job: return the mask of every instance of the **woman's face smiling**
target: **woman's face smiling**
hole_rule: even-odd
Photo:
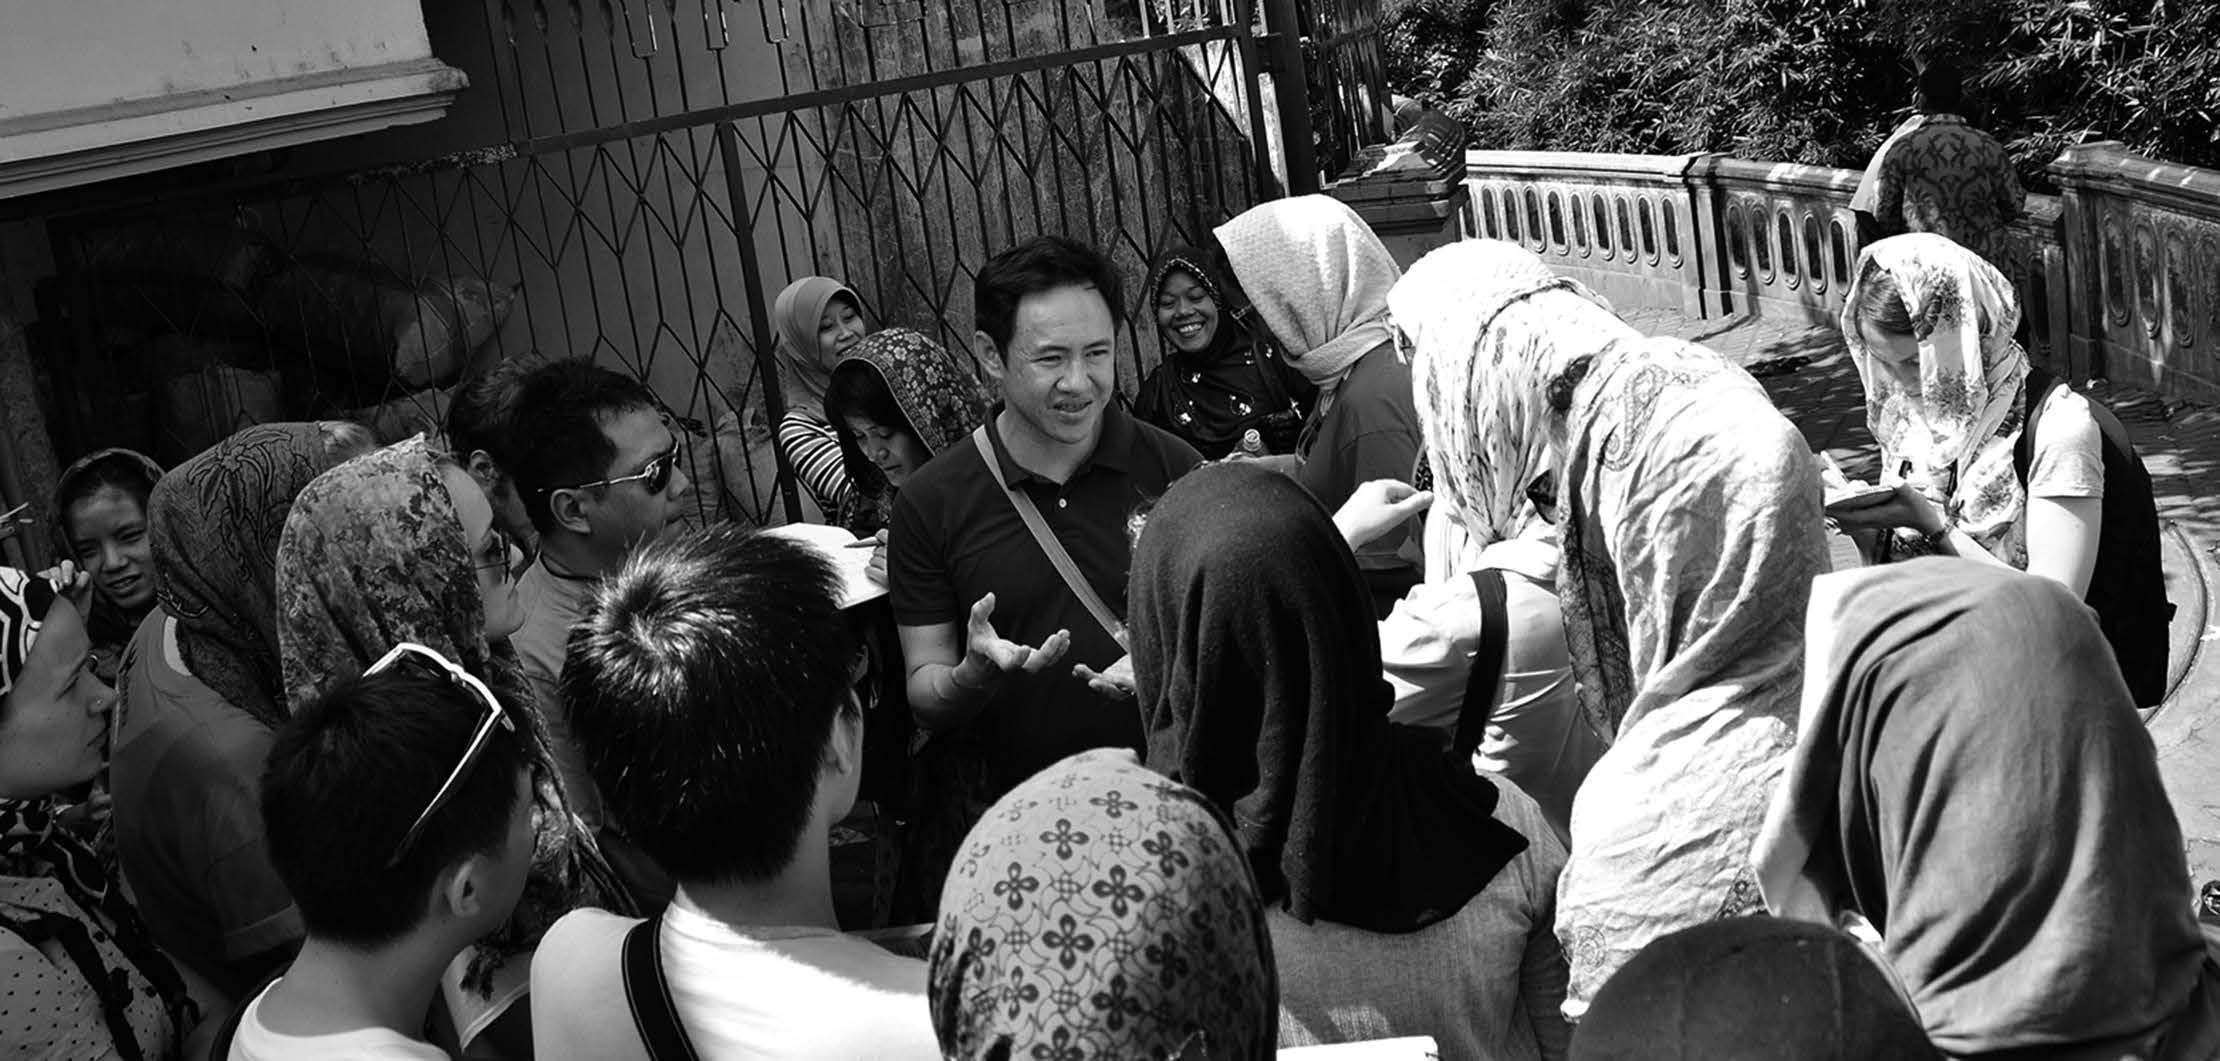
[[[1186,270],[1174,269],[1169,272],[1157,293],[1155,308],[1158,329],[1180,353],[1193,354],[1208,350],[1220,322],[1220,310],[1209,290]]]

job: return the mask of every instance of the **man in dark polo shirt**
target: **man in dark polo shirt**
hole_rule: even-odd
[[[1068,754],[1100,746],[1138,747],[1142,732],[1134,703],[1090,689],[1089,679],[1125,657],[1125,650],[1058,574],[970,438],[945,448],[901,489],[891,523],[888,565],[892,604],[908,669],[907,693],[919,723],[933,731],[981,725],[996,787],[1004,790]],[[1007,481],[1030,498],[1090,585],[1113,612],[1123,616],[1130,554],[1128,518],[1201,460],[1199,453],[1174,436],[1132,418],[1115,404],[1115,306],[1121,305],[1118,274],[1098,251],[1063,237],[1040,237],[991,259],[975,277],[978,358],[985,375],[999,383],[1003,398],[989,419],[991,449]]]

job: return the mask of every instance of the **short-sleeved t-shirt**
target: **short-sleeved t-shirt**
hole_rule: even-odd
[[[175,620],[158,606],[144,621],[126,653],[125,695],[117,711],[110,775],[119,863],[134,902],[160,947],[227,992],[243,990],[260,971],[237,964],[299,940],[304,930],[287,890],[268,861],[259,811],[259,782],[272,740],[271,730],[188,673],[178,649]]]
[[[571,736],[559,694],[559,682],[572,629],[583,621],[596,580],[552,573],[544,561],[534,563],[517,581],[515,594],[525,620],[510,638],[544,724],[574,810],[590,826],[599,830],[605,823],[599,793]]]
[[[1382,344],[1360,358],[1337,389],[1297,478],[1329,511],[1337,510],[1363,482],[1379,479],[1410,480],[1421,448],[1421,430],[1415,407],[1411,371],[1391,344]],[[1392,530],[1356,553],[1360,568],[1368,572],[1409,569],[1415,579],[1417,566],[1404,549],[1413,536],[1406,526]]]
[[[262,1007],[268,996],[267,989],[250,1001],[237,1027],[227,1061],[435,1061],[444,1061],[448,1055],[435,1046],[386,1029],[371,1028],[325,1035],[289,1035],[273,1031],[263,1022]]]
[[[941,1057],[926,996],[926,963],[885,951],[873,943],[826,928],[761,926],[735,928],[702,912],[681,897],[666,912],[660,928],[662,965],[680,1023],[702,1058],[778,1057],[799,1060],[865,1058],[924,1061]],[[535,1055],[542,1061],[629,1061],[647,1056],[629,1009],[620,963],[623,939],[639,921],[588,908],[568,914],[549,930],[534,958],[531,990]]]
[[[1106,668],[1126,654],[1060,577],[968,438],[947,447],[905,484],[897,497],[889,539],[889,579],[894,617],[901,626],[963,624],[972,605],[989,591],[998,596],[992,621],[1000,635],[1022,644],[1037,645],[1060,629],[1070,630],[1073,645],[1063,660],[1040,675],[1008,679],[974,725],[985,725],[997,781],[1007,786],[1077,751],[1106,746],[1139,747],[1140,721],[1131,704],[1111,702],[1071,674],[1072,665]],[[998,460],[1011,487],[1025,491],[1089,583],[1109,608],[1123,617],[1130,560],[1129,519],[1202,459],[1187,443],[1114,407],[1108,408],[1096,452],[1060,485],[1017,466],[996,430],[988,431]],[[999,405],[987,423],[998,423]]]
[[[2057,500],[2101,500],[2105,493],[2102,434],[2087,398],[2067,386],[2059,386],[2046,397],[2037,421],[2037,431],[2026,486],[2027,497]],[[2027,568],[2026,539],[2026,514],[2024,510],[2002,543],[2002,559],[2021,569]]]

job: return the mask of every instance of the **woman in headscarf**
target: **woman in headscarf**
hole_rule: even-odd
[[[1259,318],[1285,350],[1286,358],[1319,392],[1295,449],[1300,462],[1296,477],[1330,511],[1339,509],[1362,483],[1379,479],[1409,480],[1417,463],[1421,443],[1409,365],[1397,348],[1387,315],[1387,295],[1402,275],[1393,258],[1361,218],[1337,199],[1315,195],[1276,200],[1250,209],[1215,231],[1232,271]],[[1407,526],[1384,535],[1358,552],[1375,618],[1384,618],[1396,600],[1420,581],[1419,541]]]
[[[1562,1057],[1569,1030],[1558,1015],[1566,972],[1551,917],[1564,848],[1534,802],[1513,784],[1477,774],[1468,761],[1445,754],[1437,734],[1388,722],[1392,693],[1382,676],[1378,636],[1353,555],[1327,512],[1295,482],[1251,463],[1206,465],[1175,483],[1140,530],[1130,582],[1132,655],[1150,767],[1194,788],[1231,816],[1265,898],[1281,984],[1281,1043],[1287,1046],[1411,1035],[1434,1035],[1445,1057],[1489,1061]]]
[[[1140,767],[1128,750],[1087,751],[1054,764],[1003,796],[973,828],[947,881],[930,956],[929,994],[943,1057],[959,1061],[1051,1056],[1076,1061],[1152,1058],[1264,1061],[1275,1056],[1275,979],[1272,944],[1251,872],[1223,814],[1200,794]]]
[[[437,651],[484,681],[506,704],[530,707],[511,714],[532,724],[541,768],[539,839],[533,874],[507,928],[460,955],[442,985],[464,1047],[501,1020],[500,1038],[529,1042],[529,1022],[516,1004],[528,988],[529,952],[556,918],[579,906],[596,906],[634,917],[636,905],[613,873],[564,793],[540,713],[506,637],[520,622],[509,572],[516,562],[507,539],[494,529],[492,507],[466,470],[435,455],[423,435],[343,464],[317,477],[298,497],[287,519],[278,553],[279,644],[286,701],[295,710],[339,678],[359,672],[399,642],[415,642]]]
[[[833,521],[854,502],[855,488],[844,468],[837,436],[823,406],[831,374],[837,362],[870,332],[859,296],[839,281],[818,275],[795,280],[776,297],[772,312],[785,412],[775,434],[779,453],[826,521]]]
[[[92,576],[95,599],[86,623],[95,647],[95,673],[112,684],[117,680],[121,651],[155,603],[155,575],[148,534],[148,498],[164,470],[148,457],[130,449],[112,448],[93,452],[73,463],[58,479],[52,510],[54,543],[59,556],[74,559],[79,569]]]
[[[122,704],[116,713],[110,779],[114,800],[118,859],[149,925],[165,950],[230,996],[247,988],[300,941],[301,927],[289,895],[265,857],[256,791],[275,726],[286,717],[279,660],[275,573],[280,535],[295,496],[316,476],[355,453],[330,424],[288,423],[248,427],[180,465],[155,486],[149,504],[156,606],[131,642]]]
[[[174,1058],[199,1015],[182,977],[157,948],[105,864],[79,837],[41,810],[40,798],[90,782],[102,769],[113,690],[90,671],[91,641],[76,603],[62,595],[66,587],[12,568],[0,567],[0,796],[11,801],[0,814],[0,984],[0,1052],[21,1057],[113,1058],[134,1061]]]
[[[838,360],[824,404],[839,445],[845,473],[852,486],[851,498],[836,516],[838,523],[860,536],[882,531],[890,517],[895,493],[907,479],[946,447],[961,440],[986,420],[990,403],[983,386],[939,344],[912,329],[896,328],[873,333]]]
[[[1252,311],[1231,281],[1223,251],[1212,241],[1211,248],[1177,247],[1164,254],[1153,267],[1148,283],[1162,354],[1159,363],[1142,384],[1134,406],[1135,415],[1184,439],[1209,460],[1222,459],[1237,449],[1250,456],[1293,453],[1316,389],[1290,366],[1269,333],[1245,320]],[[1244,437],[1251,431],[1258,433],[1253,450]]]
[[[1850,913],[1868,920],[1935,1044],[1950,1056],[2171,1061],[2220,1057],[2220,975],[2194,917],[2182,836],[2148,736],[2089,611],[2053,581],[1960,561],[1931,559],[1825,576],[1811,593],[1807,674],[1797,746],[1754,853],[1767,903],[1777,915],[1832,924]]]
[[[1557,925],[1572,970],[1566,1013],[1576,1019],[1604,978],[1657,935],[1759,906],[1747,852],[1793,736],[1805,598],[1826,561],[1817,466],[1801,436],[1748,374],[1710,350],[1675,340],[1643,338],[1578,284],[1555,276],[1536,255],[1502,241],[1468,240],[1421,258],[1390,299],[1396,325],[1412,343],[1429,460],[1438,490],[1481,541],[1514,532],[1521,508],[1531,503],[1558,526],[1562,554],[1557,583],[1580,703],[1595,731],[1613,740],[1574,798],[1571,852],[1558,894]]]
[[[2097,609],[2140,704],[2155,705],[2164,695],[2167,617],[2156,515],[2147,477],[2130,451],[2108,457],[2105,426],[2111,416],[2050,374],[2033,369],[2013,337],[2020,311],[2008,280],[1980,256],[1936,234],[1912,234],[1879,241],[1864,250],[1842,313],[1840,331],[1865,388],[1868,425],[1881,450],[1881,485],[1897,487],[1895,495],[1859,508],[1854,498],[1827,511],[1839,525],[1869,540],[1879,560],[1938,553],[2001,564],[2058,581]]]

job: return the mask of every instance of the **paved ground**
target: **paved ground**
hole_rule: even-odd
[[[2198,881],[2220,878],[2220,625],[2210,595],[2220,564],[2220,409],[2165,402],[2155,395],[2127,387],[2096,384],[2087,391],[2105,402],[2127,426],[2150,472],[2161,518],[2173,525],[2166,542],[2169,595],[2178,608],[2171,642],[2176,691],[2148,719],[2171,797],[2182,820],[2188,857]],[[1853,476],[1870,477],[1878,455],[1865,428],[1860,384],[1834,329],[1765,318],[1689,320],[1668,309],[1627,315],[1641,330],[1699,341],[1751,368],[1816,448],[1828,449]]]

